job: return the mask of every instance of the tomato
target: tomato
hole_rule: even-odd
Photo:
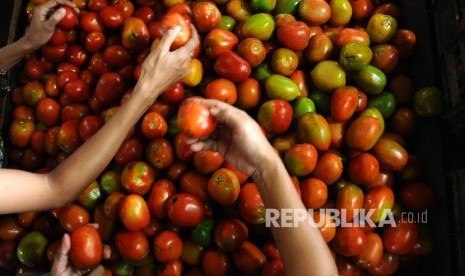
[[[100,180],[100,184],[101,188],[104,193],[109,194],[115,191],[119,191],[122,189],[121,178],[121,171],[119,170],[111,170],[104,172],[101,176]]]
[[[226,6],[226,10],[227,14],[231,16],[234,19],[239,22],[245,21],[248,18],[254,13],[251,9],[249,2],[245,0],[229,0]]]
[[[206,85],[205,90],[205,97],[208,99],[214,99],[228,103],[232,105],[236,102],[237,98],[237,89],[234,83],[227,79],[222,78],[218,78],[213,80]]]
[[[389,15],[395,18],[396,19],[400,19],[401,17],[401,11],[399,7],[396,4],[387,2],[377,6],[373,12],[373,14],[384,14]]]
[[[148,164],[144,162],[140,161],[132,162],[125,165],[122,172],[121,179],[122,185],[124,189],[131,193],[142,195],[146,194],[150,189],[155,179],[155,173],[152,167]]]
[[[162,34],[169,30],[171,28],[176,26],[180,27],[180,31],[173,42],[171,46],[172,50],[176,49],[184,45],[188,41],[191,36],[191,30],[188,22],[185,17],[178,13],[174,12],[169,12],[164,16],[162,20],[162,24],[161,28],[163,29]]]
[[[292,146],[287,150],[285,154],[284,161],[286,167],[291,174],[297,176],[304,176],[310,174],[315,168],[318,156],[318,153],[316,149],[313,145],[306,143],[301,144],[296,144]]]
[[[400,255],[409,253],[413,250],[415,243],[417,239],[417,227],[415,223],[407,221],[401,220],[396,220],[396,226],[389,226],[384,230],[383,235],[383,243],[385,248],[387,252],[394,254]]]
[[[189,71],[187,75],[182,79],[182,83],[187,86],[190,87],[195,87],[200,84],[201,81],[203,77],[203,66],[199,59],[193,58],[189,67]]]
[[[220,168],[223,163],[224,159],[219,152],[209,151],[199,151],[194,154],[194,158],[193,160],[196,171],[202,174],[208,174],[212,173],[218,169]]]
[[[57,126],[58,127],[53,127],[48,129],[45,135],[44,140],[44,148],[46,153],[50,156],[55,156],[60,152],[60,148],[59,148],[57,143],[56,142],[58,135],[59,131],[59,127]]]
[[[79,205],[75,204],[71,204],[63,208],[62,208],[58,214],[58,218],[61,226],[68,232],[70,233],[83,226],[90,222],[90,216],[88,212],[84,208]]]
[[[310,36],[310,28],[304,22],[300,21],[295,21],[293,22],[289,22],[283,25],[277,29],[277,38],[281,45],[293,51],[303,51],[307,47]]]
[[[115,160],[117,164],[122,165],[122,166],[132,161],[140,160],[142,157],[143,152],[142,143],[136,138],[130,138],[122,143],[122,144],[116,153],[114,157],[114,161]]]
[[[154,237],[153,245],[154,247],[154,253],[157,260],[161,262],[172,262],[180,258],[183,250],[183,244],[180,238],[176,233],[172,231],[167,230],[159,233]]]
[[[397,107],[397,104],[394,95],[389,92],[385,91],[380,94],[370,98],[368,102],[368,107],[376,107],[381,113],[384,119],[386,119],[390,118],[395,111]]]
[[[308,45],[304,51],[305,58],[312,63],[318,63],[329,58],[333,52],[333,43],[330,38],[330,37],[323,33],[317,33],[309,39]]]
[[[300,16],[305,23],[310,26],[315,26],[322,25],[329,21],[331,17],[331,8],[327,1],[321,0],[304,0],[300,2],[298,8],[298,12]]]
[[[355,42],[349,42],[342,47],[341,52],[339,58],[339,62],[348,70],[361,70],[365,66],[369,64],[372,59],[373,54],[369,47]]]
[[[45,60],[53,63],[57,63],[63,60],[64,60],[66,51],[67,45],[65,42],[64,44],[56,45],[56,46],[49,44],[45,44],[45,45],[41,47],[41,51],[42,55],[45,59]]]
[[[281,134],[287,131],[291,123],[292,119],[292,106],[288,102],[281,99],[276,99],[265,102],[261,105],[258,112],[257,120],[260,125],[264,128],[267,133],[274,134]]]
[[[413,102],[413,106],[414,110],[419,116],[424,117],[434,117],[440,115],[444,108],[442,93],[438,88],[432,87],[425,87],[416,91],[414,95]]]
[[[60,127],[59,132],[57,138],[57,143],[59,147],[63,152],[67,153],[71,153],[75,151],[82,143],[82,142],[79,136],[79,128],[80,120],[68,120],[63,123]]]
[[[228,79],[232,81],[237,82],[243,81],[247,79],[251,73],[251,68],[248,62],[235,53],[231,51],[227,51],[220,54],[215,61],[214,68],[215,72],[222,77]]]
[[[397,171],[401,170],[406,164],[408,160],[408,153],[403,147],[393,140],[390,139],[380,138],[376,143],[372,150],[373,155],[377,158],[381,169],[388,171]]]
[[[369,153],[361,153],[349,161],[348,170],[349,177],[354,183],[368,186],[376,181],[378,177],[379,171],[379,164],[377,160],[374,156]]]
[[[119,212],[119,216],[123,224],[127,229],[132,231],[136,231],[140,230],[149,224],[150,220],[150,214],[149,209],[146,202],[144,198],[139,195],[135,194],[131,194],[124,197],[121,202]]]
[[[350,3],[352,7],[352,18],[356,20],[362,20],[368,17],[372,12],[374,8],[374,6],[372,0],[349,0]]]
[[[352,117],[356,110],[358,105],[359,95],[358,91],[355,87],[347,86],[343,86],[345,87],[340,87],[335,90],[332,94],[331,101],[331,115],[333,119],[337,122],[341,122],[346,121]]]
[[[204,46],[205,52],[207,56],[214,59],[218,57],[219,54],[229,51],[233,51],[239,43],[237,36],[233,33],[227,30],[219,28],[215,28],[206,35],[204,39]]]
[[[327,150],[331,142],[331,135],[328,123],[324,117],[317,113],[311,112],[303,115],[298,119],[297,132],[298,137],[299,141],[312,144],[316,149],[320,151]]]
[[[242,32],[243,38],[247,38],[251,37],[256,38],[262,41],[266,41],[270,38],[273,33],[275,29],[274,21],[271,15],[264,13],[258,13],[252,15],[246,19],[242,27]]]
[[[24,105],[17,105],[12,111],[12,118],[15,120],[29,120],[35,122],[36,120],[35,110],[32,107]],[[43,98],[46,99],[48,98]],[[37,110],[37,105],[36,108]]]
[[[13,269],[19,265],[19,262],[16,251],[16,243],[12,241],[1,241],[0,244],[0,266],[5,269]]]
[[[397,20],[393,17],[389,15],[385,14],[374,14],[369,19],[367,27],[367,31],[370,36],[371,41],[376,44],[385,43],[389,41],[394,35],[397,30]]]
[[[416,36],[414,32],[410,30],[406,29],[398,29],[394,35],[391,40],[391,43],[396,47],[399,52],[399,57],[404,58],[410,57],[413,52],[415,48],[416,42]]]
[[[81,206],[82,206],[89,210],[95,209],[95,208],[99,202],[102,198],[102,192],[100,188],[99,183],[95,180],[94,180],[83,190],[77,199],[77,200]]]
[[[325,92],[328,92],[345,85],[346,81],[346,75],[344,70],[338,62],[329,60],[325,60],[320,62],[314,67],[310,73],[313,81],[316,88],[321,90]]]
[[[23,69],[25,73],[29,78],[37,80],[42,78],[45,72],[45,66],[41,61],[34,59],[28,59],[25,64]]]
[[[108,64],[115,67],[121,67],[127,65],[131,60],[131,55],[127,49],[121,45],[111,45],[113,46],[106,47],[103,53],[103,60]]]
[[[318,159],[317,159],[315,167],[311,175],[321,180],[327,185],[335,183],[341,176],[343,172],[343,164],[340,156],[334,153],[330,152],[325,152],[319,155]]]
[[[375,95],[379,94],[383,91],[386,84],[386,77],[384,73],[379,69],[371,65],[367,65],[353,75],[355,81],[360,88],[365,92],[370,95]]]
[[[337,194],[336,208],[340,210],[346,210],[346,214],[345,221],[350,223],[358,214],[359,210],[363,207],[364,197],[363,191],[357,185],[349,183],[349,184],[340,189]]]
[[[149,112],[144,115],[144,116],[142,120],[141,128],[142,132],[146,138],[150,139],[154,139],[162,137],[166,134],[168,126],[164,118],[159,113],[155,112]]]
[[[58,85],[58,77],[55,75],[50,75],[46,80],[44,86],[46,94],[51,97],[55,97],[61,94],[61,89]]]
[[[93,54],[89,62],[89,66],[88,67],[90,71],[94,77],[99,77],[105,73],[110,71],[110,65],[106,63],[103,59],[103,57],[102,53],[96,53],[94,54]]]
[[[241,246],[237,249],[233,251],[232,256],[233,262],[243,273],[250,274],[257,274],[265,263],[266,262],[266,258],[263,252],[256,245],[249,241],[244,241]]]
[[[406,208],[412,210],[424,210],[432,206],[434,202],[435,197],[432,189],[423,182],[412,182],[402,187],[400,194],[401,204]]]
[[[266,92],[269,97],[273,99],[280,99],[290,101],[296,98],[300,93],[299,88],[295,82],[289,78],[279,74],[273,74],[267,78],[265,82],[265,86]]]
[[[319,230],[325,242],[328,243],[335,237],[336,231],[336,227],[333,218],[331,218],[330,214],[325,212],[324,213],[318,212],[314,212],[313,215],[313,220],[318,227]]]
[[[194,138],[204,138],[208,136],[215,130],[216,126],[216,120],[210,113],[208,108],[202,104],[193,101],[183,102],[178,111],[177,124],[180,130],[185,133]]]
[[[205,249],[201,246],[192,241],[192,240],[187,239],[183,241],[183,249],[181,259],[185,265],[186,264],[193,266],[199,265],[201,261],[202,254],[204,250]]]
[[[3,240],[8,241],[12,241],[16,240],[20,237],[25,233],[24,229],[18,224],[18,222],[15,217],[11,216],[5,216],[0,219],[0,238]]]
[[[354,149],[362,151],[366,151],[371,149],[375,145],[382,133],[381,125],[378,119],[371,117],[367,116],[363,116],[355,119],[350,125],[347,131],[346,140],[348,146]]]
[[[24,85],[22,91],[21,89],[22,94],[22,98],[27,105],[31,106],[35,106],[39,100],[46,97],[44,87],[41,82],[35,81],[31,81],[33,82],[29,82]]]
[[[84,270],[94,267],[99,264],[102,260],[103,254],[103,247],[102,242],[98,233],[97,229],[91,226],[86,225],[79,228],[72,232],[70,236],[71,244],[70,255],[70,259],[73,264],[77,269]]]
[[[81,120],[79,127],[79,136],[84,143],[86,141],[96,133],[103,125],[103,120],[97,115],[88,115]]]
[[[145,49],[149,42],[149,35],[147,27],[142,19],[135,17],[130,17],[125,19],[121,30],[122,36],[122,42],[123,46],[130,50],[139,51]]]
[[[333,247],[336,252],[341,255],[348,257],[355,256],[359,255],[363,251],[366,244],[366,235],[362,228],[356,227],[342,227],[336,230],[336,234],[332,242]]]
[[[297,54],[293,51],[286,48],[279,48],[274,51],[271,58],[271,65],[274,71],[279,74],[286,76],[290,76],[297,68],[298,64],[298,58]]]
[[[349,258],[341,256],[342,255],[337,255],[336,260],[336,265],[340,276],[359,276],[364,275],[363,269],[353,263]]]
[[[35,127],[33,122],[29,120],[25,120],[19,119],[21,120],[13,120],[10,125],[9,132],[9,134],[10,142],[14,145],[18,147],[26,147],[29,143],[32,135],[35,130]]]
[[[73,79],[66,83],[63,90],[66,95],[71,101],[76,102],[83,102],[87,100],[89,98],[90,94],[90,90],[87,83],[84,81],[80,79]]]
[[[87,33],[96,32],[102,32],[104,28],[101,22],[100,21],[98,14],[95,12],[86,12],[80,16],[79,25],[83,31]]]
[[[237,47],[236,53],[248,62],[251,67],[255,67],[262,63],[266,56],[266,50],[261,40],[251,37],[252,38],[247,38],[240,41]]]
[[[395,273],[398,269],[399,265],[399,256],[395,254],[392,254],[388,252],[384,251],[381,261],[379,265],[374,267],[370,266],[367,268],[370,273],[374,275],[391,275]]]
[[[385,219],[389,211],[393,208],[394,202],[394,194],[391,188],[387,186],[378,186],[370,189],[365,195],[364,209],[365,209],[367,214],[370,210],[374,210],[374,211],[370,218],[373,222],[379,222]]]
[[[87,8],[92,11],[98,11],[107,6],[108,6],[108,1],[106,0],[89,0],[87,4]]]
[[[144,233],[140,231],[134,231],[122,230],[117,232],[115,236],[115,244],[118,251],[120,253],[124,260],[132,262],[144,259],[148,255],[150,247],[148,240]]]
[[[242,217],[246,222],[254,224],[260,224],[265,222],[265,207],[261,197],[259,193],[258,188],[254,183],[247,183],[242,186],[237,201],[239,212]]]
[[[390,123],[391,127],[393,131],[403,136],[408,136],[413,133],[415,126],[416,116],[413,110],[407,107],[399,107],[395,112],[391,118]]]
[[[217,6],[214,2],[210,1],[200,1],[202,2],[197,2],[193,5],[192,10],[192,14],[193,22],[196,28],[200,32],[207,32],[215,28],[220,23],[221,17],[221,13]]]
[[[184,88],[183,83],[179,82],[174,84],[171,87],[166,90],[161,94],[161,98],[164,102],[169,104],[173,103],[177,103],[181,102],[184,98]]]
[[[192,194],[186,193],[177,193],[172,196],[168,199],[167,208],[167,214],[169,219],[176,225],[183,227],[191,227],[196,225],[200,223],[205,216],[206,211],[205,206],[201,199],[197,196]]]
[[[183,271],[183,264],[181,260],[176,260],[176,261],[165,263],[164,263],[160,266],[157,269],[157,274],[155,275],[164,276],[181,276]]]
[[[190,144],[187,144],[187,140],[191,138],[186,134],[184,133],[178,133],[174,138],[174,145],[176,156],[179,160],[183,161],[187,161],[193,158],[193,156],[195,152],[191,149]]]
[[[238,179],[242,186],[245,182],[248,178],[248,175],[243,172],[239,170],[229,162],[226,159],[223,163],[223,168],[229,169],[230,170],[234,172],[238,178]]]
[[[191,234],[192,241],[194,242],[200,246],[207,246],[211,244],[212,242],[212,236],[214,224],[214,222],[213,218],[209,217],[205,217],[196,227],[192,229]]]
[[[389,44],[380,44],[372,47],[373,54],[373,58],[371,64],[381,70],[385,73],[388,73],[394,70],[398,63],[399,59],[399,53],[396,47]]]
[[[103,205],[103,211],[106,217],[110,219],[114,219],[118,218],[119,214],[120,205],[125,195],[123,192],[117,190],[112,192],[108,194]]]
[[[187,171],[181,176],[180,183],[180,188],[182,192],[189,193],[197,196],[204,201],[207,201],[209,198],[208,194],[207,189],[209,178],[194,171]]]
[[[238,179],[235,173],[227,169],[223,168],[216,170],[210,178],[208,182],[207,188],[209,196],[215,201],[223,205],[231,205],[235,202],[239,195],[240,189],[240,184]]]
[[[64,16],[57,25],[60,28],[65,30],[69,30],[74,28],[78,23],[78,17],[74,10],[70,7],[64,5],[59,8],[64,8],[65,10],[65,14]]]
[[[121,75],[117,73],[113,72],[102,73],[96,85],[95,91],[95,95],[98,101],[105,105],[108,105],[118,100],[124,93],[126,89],[126,85],[125,81]]]
[[[205,251],[202,257],[202,268],[205,275],[213,275],[211,276],[220,275],[227,275],[230,268],[230,261],[229,257],[225,253],[211,249]]]
[[[60,28],[56,27],[48,43],[54,46],[62,45],[63,44],[67,42],[67,31]]]
[[[39,265],[45,256],[46,247],[47,243],[47,239],[38,231],[32,231],[22,237],[18,244],[16,251],[19,261],[23,264],[29,267],[33,267]]]
[[[123,14],[118,8],[111,6],[107,6],[105,7],[99,11],[99,15],[98,16],[99,20],[105,28],[112,29],[116,29],[120,27],[123,23],[124,19]]]
[[[307,209],[318,209],[322,207],[326,202],[328,197],[328,193],[326,184],[322,181],[316,178],[307,178],[301,181],[300,186],[302,196],[302,201]]]

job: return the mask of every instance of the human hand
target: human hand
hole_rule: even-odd
[[[75,5],[74,3],[66,0],[50,0],[40,5],[35,7],[32,19],[29,27],[27,31],[25,36],[31,44],[33,48],[38,48],[47,43],[53,34],[55,27],[64,17],[66,12],[64,8],[59,8],[52,13],[47,19],[47,17],[52,10],[58,5],[65,5],[73,8],[76,13],[79,13],[79,9]]]
[[[100,265],[90,271],[80,271],[75,269],[69,261],[69,254],[71,246],[71,243],[69,234],[64,234],[61,244],[55,255],[54,261],[52,266],[51,275],[54,276],[75,276],[84,275],[95,276],[104,274],[104,268]],[[109,259],[111,254],[111,250],[109,246],[104,245],[103,252],[103,259]],[[89,224],[96,228],[98,228],[98,224]]]
[[[251,177],[263,162],[265,157],[276,153],[259,126],[247,113],[235,107],[223,102],[217,100],[196,98],[192,98],[187,101],[196,101],[205,105],[209,108],[211,115],[217,119],[217,128],[215,132],[209,139],[203,140],[199,140],[193,139],[188,141],[193,151],[208,150],[219,152],[225,159],[238,169]]]
[[[173,51],[170,50],[171,45],[180,31],[180,27],[171,28],[161,39],[157,46],[146,58],[142,66],[141,74],[134,90],[135,91],[146,91],[151,94],[152,97],[156,97],[171,86],[182,79],[188,72],[189,66],[191,62],[193,53],[200,43],[198,34],[194,26],[191,24],[191,29],[192,35],[188,42],[183,46]],[[154,90],[157,92],[156,95],[152,95]]]

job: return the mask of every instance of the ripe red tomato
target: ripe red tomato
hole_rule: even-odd
[[[349,183],[340,189],[337,194],[336,208],[340,210],[346,210],[346,217],[345,222],[351,222],[356,215],[358,215],[358,211],[363,207],[364,200],[364,196],[363,192],[360,187],[354,184]]]
[[[172,262],[180,258],[183,252],[183,243],[179,236],[176,232],[166,230],[159,233],[154,237],[153,244],[153,249],[156,259],[161,262]]]
[[[340,156],[332,152],[325,152],[319,156],[317,162],[316,160],[316,165],[311,175],[325,182],[328,185],[335,183],[341,176],[343,172],[343,164]]]
[[[132,161],[140,160],[142,157],[143,152],[142,143],[136,138],[131,138],[127,140],[123,142],[123,143],[118,150],[114,158],[116,162],[120,165],[124,165]]]
[[[363,252],[366,242],[366,235],[362,228],[353,226],[354,227],[341,227],[337,229],[336,234],[332,242],[333,247],[336,252],[341,255],[348,257],[356,256]]]
[[[45,71],[45,67],[44,63],[38,60],[34,59],[28,59],[25,64],[23,69],[25,73],[29,78],[37,80],[42,78],[44,75]]]
[[[349,125],[346,136],[346,141],[348,146],[356,150],[362,151],[366,151],[371,149],[376,143],[382,133],[382,127],[378,119],[373,117],[363,116],[357,118]]]
[[[129,17],[124,21],[121,32],[122,34],[122,42],[123,46],[127,48],[128,50],[132,50],[137,52],[143,50],[147,47],[150,38],[147,27],[142,19],[135,17]]]
[[[61,107],[58,102],[57,103],[54,99],[46,97],[40,100],[37,104],[35,109],[35,113],[37,117],[38,120],[43,124],[48,127],[51,127],[56,125],[60,122]]]
[[[229,51],[233,51],[239,43],[238,37],[233,33],[227,30],[219,28],[215,28],[206,35],[204,39],[204,49],[207,56],[213,59],[217,58],[219,54]]]
[[[313,220],[318,227],[321,234],[326,243],[328,243],[334,239],[336,232],[336,228],[335,223],[332,217],[331,217],[329,213],[325,213],[315,212],[313,214]]]
[[[190,39],[191,35],[191,31],[189,23],[184,16],[178,13],[174,12],[168,12],[163,18],[161,22],[160,31],[160,35],[162,35],[171,28],[176,27],[180,27],[180,31],[173,42],[171,46],[171,50],[177,49],[182,46]],[[158,38],[158,35],[155,37]]]
[[[87,83],[84,81],[80,79],[73,79],[66,83],[64,87],[64,92],[71,101],[76,102],[81,102],[85,101],[89,98],[90,94],[90,90]]]
[[[365,194],[364,203],[363,207],[367,213],[371,210],[375,210],[369,218],[374,222],[379,222],[385,219],[387,213],[393,208],[394,204],[394,194],[391,188],[387,186],[378,186],[371,189]]]
[[[95,12],[86,12],[81,15],[79,21],[79,25],[83,31],[87,33],[94,32],[101,32],[105,29],[100,21],[98,14]]]
[[[251,68],[249,63],[237,54],[231,51],[227,51],[218,55],[215,61],[214,65],[214,69],[216,73],[222,77],[230,80],[234,82],[239,82],[244,81],[250,76],[251,72]]]
[[[150,214],[149,209],[146,202],[144,198],[139,195],[135,194],[130,194],[123,198],[120,207],[119,212],[119,216],[123,224],[127,229],[132,231],[136,231],[140,230],[148,225],[150,221]]]
[[[115,238],[115,244],[118,251],[122,258],[127,261],[130,262],[138,261],[144,259],[148,255],[150,248],[149,242],[146,236],[143,232],[139,231],[135,231],[121,230],[116,233]]]
[[[348,171],[349,179],[355,183],[368,186],[376,181],[378,177],[379,171],[379,164],[376,158],[372,155],[368,153],[361,153],[349,161]]]
[[[387,252],[394,254],[401,255],[410,253],[412,251],[417,240],[417,227],[415,223],[403,220],[396,220],[396,226],[389,225],[383,232],[383,243],[385,248]]]
[[[293,117],[293,113],[292,106],[286,101],[280,99],[276,99],[265,102],[261,105],[258,112],[257,121],[264,129],[267,133],[274,134],[281,134],[287,131],[290,126]]]
[[[163,169],[169,166],[174,161],[174,157],[173,148],[170,142],[163,138],[158,138],[153,140],[148,144],[146,148],[145,155],[149,164],[153,166],[156,169]]]
[[[248,62],[251,67],[255,67],[262,63],[266,57],[267,52],[264,45],[262,41],[256,38],[247,38],[240,41],[236,51],[238,55]]]
[[[310,29],[307,24],[301,21],[295,21],[284,24],[277,29],[277,38],[281,45],[293,51],[303,51],[307,47],[310,36]]]
[[[326,184],[322,181],[316,178],[307,178],[302,180],[300,184],[301,195],[302,201],[307,208],[312,209],[318,209],[325,205],[328,197],[328,192]]]
[[[241,188],[239,196],[237,200],[237,204],[240,214],[245,221],[254,224],[259,224],[265,222],[265,207],[257,187],[254,183],[246,183]]]
[[[366,239],[365,246],[361,253],[354,258],[357,264],[363,267],[366,266],[374,267],[378,266],[381,262],[383,255],[383,243],[381,237],[376,233],[366,233]]]
[[[228,255],[220,251],[212,250],[214,249],[209,249],[204,252],[202,258],[202,269],[206,275],[227,275],[230,268],[230,261]]]
[[[186,140],[191,139],[188,135],[188,134],[182,132],[177,134],[174,138],[174,145],[176,156],[179,160],[184,161],[188,161],[192,159],[195,153],[191,148],[189,144],[188,145]]]
[[[86,225],[79,228],[72,232],[70,236],[71,244],[70,255],[70,259],[73,264],[77,269],[84,270],[95,267],[102,261],[103,255],[103,247],[102,242],[98,233],[97,229],[91,226]]]
[[[123,14],[120,10],[115,7],[111,6],[107,6],[105,7],[99,11],[99,17],[98,17],[100,21],[105,28],[112,29],[116,29],[120,27],[123,23],[124,19]]]
[[[318,157],[318,153],[316,149],[313,145],[306,143],[301,144],[296,144],[291,146],[286,152],[284,158],[284,162],[288,170],[291,174],[299,177],[307,175],[311,173],[314,169],[316,165]]]
[[[73,29],[78,23],[78,17],[74,10],[70,7],[64,5],[59,8],[64,8],[66,13],[62,20],[57,24],[58,27],[63,29],[68,30]]]
[[[74,152],[82,143],[79,134],[79,130],[80,120],[68,120],[63,123],[60,127],[57,139],[57,143],[60,149],[64,152],[68,154]]]
[[[59,211],[58,215],[58,219],[61,225],[67,232],[72,233],[77,229],[87,224],[90,220],[90,216],[88,212],[84,208],[77,204],[70,204]]]
[[[236,106],[244,110],[248,110],[257,107],[260,101],[261,93],[261,88],[259,83],[256,79],[252,78],[248,78],[244,81],[238,83],[236,88],[237,92],[237,99]]]
[[[196,171],[202,174],[208,174],[212,173],[218,169],[220,168],[223,163],[224,159],[221,155],[220,153],[211,151],[199,151],[194,154],[193,162],[196,170]]]
[[[143,195],[147,193],[150,189],[155,179],[155,172],[153,168],[148,164],[144,162],[140,161],[134,161],[134,162],[127,163],[123,169],[121,177],[121,183],[124,189],[129,192],[135,194]]]
[[[168,129],[167,123],[166,122],[163,116],[162,116],[157,112],[153,111],[145,114],[142,120],[141,128],[142,132],[146,138],[150,139],[154,139],[163,137],[166,133]]]
[[[177,193],[172,196],[168,199],[167,208],[167,214],[169,219],[176,225],[183,227],[191,227],[196,225],[200,223],[205,216],[206,212],[205,206],[202,200],[197,196],[192,194],[186,193]]]
[[[45,45],[41,47],[41,51],[42,55],[45,59],[45,60],[53,63],[57,63],[62,61],[64,60],[67,46],[66,42],[62,44],[58,45],[55,46],[50,44],[45,44]]]
[[[206,85],[205,90],[205,97],[208,99],[214,99],[228,103],[232,105],[236,102],[237,98],[237,89],[234,83],[227,79],[223,78],[219,78],[213,80]]]
[[[86,141],[96,133],[103,125],[103,120],[97,115],[90,115],[83,118],[80,123],[79,130],[79,135],[82,141]]]
[[[114,102],[120,99],[120,98],[124,93],[126,89],[126,85],[125,81],[121,75],[117,73],[113,72],[109,72],[101,75],[96,85],[95,92],[94,92],[96,97],[101,103],[105,105],[109,105]]]
[[[197,2],[193,5],[192,10],[193,23],[199,32],[207,32],[215,28],[220,23],[221,19],[221,13],[217,6],[214,2],[210,1],[200,1],[202,2]]]
[[[246,240],[242,244],[237,250],[233,251],[232,255],[233,263],[244,273],[250,275],[254,274],[258,274],[261,269],[266,262],[266,258],[264,254],[255,244],[251,242]]]
[[[400,145],[392,139],[380,138],[372,149],[373,156],[378,160],[380,168],[386,171],[398,171],[402,170],[407,163],[408,159],[408,154],[406,150]]]
[[[238,219],[228,219],[220,222],[215,226],[213,234],[213,238],[215,243],[221,250],[226,252],[230,252],[237,249],[241,246],[243,242],[247,240],[248,234],[248,228],[245,223]]]
[[[168,200],[171,196],[175,194],[176,189],[172,182],[165,179],[161,179],[156,181],[153,185],[147,202],[151,215],[157,218],[165,218],[167,215],[167,204]]]
[[[216,120],[210,113],[208,107],[202,104],[193,101],[183,102],[178,111],[177,121],[177,125],[180,130],[185,133],[191,137],[196,138],[204,138],[208,136],[215,130],[216,126]]]
[[[337,122],[343,122],[349,120],[356,111],[358,107],[359,99],[359,91],[355,87],[347,86],[337,88],[332,94],[331,99],[331,117]]]
[[[193,170],[185,172],[180,179],[180,188],[182,192],[189,193],[197,196],[205,202],[209,200],[209,196],[207,191],[207,187],[209,180],[209,178]]]
[[[314,112],[309,112],[311,113],[306,113],[299,118],[297,124],[297,136],[300,142],[309,143],[313,145],[317,150],[321,151],[328,150],[331,143],[331,134],[328,122],[326,120],[323,116],[319,114]]]
[[[377,266],[372,267],[372,266],[367,267],[367,269],[371,274],[380,276],[383,275],[390,275],[395,274],[399,267],[400,259],[399,261],[399,256],[395,254],[392,254],[386,251],[384,251],[380,264]]]
[[[323,0],[303,0],[298,7],[298,12],[303,21],[310,26],[315,26],[322,25],[330,20],[331,14],[331,8],[327,1]]]
[[[222,168],[215,171],[208,182],[207,190],[210,197],[215,201],[223,205],[231,205],[235,202],[239,195],[240,189],[240,184],[238,179],[235,173],[225,168]]]
[[[98,11],[107,6],[108,6],[108,0],[89,0],[87,4],[87,8],[92,11]]]
[[[103,53],[103,60],[108,64],[115,67],[122,67],[128,64],[131,60],[131,55],[127,49],[121,45],[113,45],[106,47]]]

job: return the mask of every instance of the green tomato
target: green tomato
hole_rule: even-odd
[[[397,30],[397,20],[393,17],[389,15],[381,14],[374,14],[369,20],[367,27],[367,31],[369,35],[372,42],[377,44],[386,43],[393,37]]]
[[[261,63],[263,64],[259,64],[257,67],[253,68],[252,74],[254,78],[260,82],[262,82],[266,80],[269,77],[274,74],[271,67],[268,63]]]
[[[337,88],[346,85],[346,74],[342,66],[338,62],[329,60],[325,60],[318,63],[313,69],[310,73],[314,84],[316,88],[324,92],[330,92]]]
[[[109,194],[115,191],[117,191],[122,190],[121,177],[121,171],[117,170],[112,170],[104,173],[101,177],[100,183],[101,189],[105,194]]]
[[[201,246],[207,246],[211,244],[212,240],[212,231],[214,226],[214,222],[213,218],[209,217],[205,217],[195,228],[193,228],[191,233],[192,239],[194,242]]]
[[[222,15],[221,20],[218,26],[218,28],[224,29],[229,31],[233,32],[236,26],[236,22],[234,18],[230,16],[226,15]]]
[[[308,97],[314,102],[316,109],[317,112],[325,116],[330,115],[331,111],[331,94],[326,93],[318,90],[315,90],[310,93]]]
[[[300,98],[296,100],[293,104],[293,118],[295,119],[300,117],[306,113],[315,112],[316,112],[316,110],[314,102],[309,98],[305,98]]]
[[[355,81],[360,88],[365,92],[370,95],[376,95],[382,92],[386,85],[387,80],[385,74],[379,69],[372,65],[367,65],[353,75]]]
[[[252,10],[254,10],[256,12],[270,12],[275,8],[276,4],[276,0],[251,0],[250,3]]]
[[[350,20],[352,16],[352,7],[349,1],[347,0],[331,0],[330,2],[331,12],[330,23],[334,26],[342,26],[347,24]]]
[[[274,32],[275,26],[273,17],[269,14],[265,13],[259,13],[253,15],[246,19],[242,27],[242,30],[244,38],[254,37],[263,41],[269,40]]]
[[[272,99],[282,99],[287,101],[291,101],[295,99],[301,93],[296,83],[289,78],[278,74],[274,74],[265,80],[265,87],[267,95]]]
[[[112,264],[111,270],[115,275],[120,276],[127,276],[134,275],[134,267],[122,261],[120,261],[113,265]]]
[[[413,106],[415,111],[419,116],[426,117],[434,117],[439,115],[443,111],[444,107],[442,93],[438,88],[434,87],[424,87],[416,92],[413,99]]]
[[[384,119],[386,119],[390,118],[395,111],[396,109],[396,102],[395,98],[393,94],[386,91],[372,98],[368,101],[368,107],[374,107],[379,110],[382,115]]]
[[[78,203],[79,201],[80,205],[89,210],[95,208],[99,202],[102,197],[102,192],[100,188],[99,184],[97,181],[93,181],[80,195],[78,198]]]
[[[285,13],[294,14],[297,9],[298,5],[302,0],[277,0],[276,7],[275,5],[274,13],[277,14]]]
[[[352,71],[357,71],[362,69],[366,66],[369,65],[372,58],[372,51],[368,46],[357,43],[352,42],[343,46],[341,50],[339,58],[339,62],[343,65],[345,69]]]
[[[47,243],[47,239],[41,233],[37,231],[33,231],[24,236],[20,241],[17,248],[17,255],[20,262],[25,265],[29,267],[34,267],[40,264],[43,260],[45,256]]]

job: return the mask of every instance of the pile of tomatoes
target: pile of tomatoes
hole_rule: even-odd
[[[374,209],[372,220],[380,223],[384,210],[391,210],[399,226],[336,228],[329,217],[316,214],[314,218],[317,222],[327,218],[320,230],[335,257],[340,275],[388,275],[432,250],[431,236],[426,225],[403,219],[402,212],[422,212],[433,205],[433,190],[422,180],[421,163],[411,148],[417,116],[436,116],[441,110],[435,101],[424,102],[441,94],[430,87],[419,94],[405,71],[416,43],[415,33],[402,27],[401,11],[395,3],[371,0],[229,0],[193,1],[173,0],[72,0],[81,11],[78,16],[70,8],[47,44],[26,58],[19,82],[11,97],[14,108],[9,129],[9,157],[12,168],[38,172],[50,171],[95,133],[128,98],[140,74],[142,61],[170,26],[181,26],[181,33],[172,48],[181,46],[190,36],[188,23],[193,23],[201,36],[201,47],[190,65],[189,75],[162,94],[136,125],[101,176],[90,184],[75,202],[57,210],[9,215],[0,217],[0,267],[21,271],[45,271],[49,269],[63,233],[96,232],[93,227],[82,228],[91,221],[98,224],[98,237],[91,239],[75,233],[72,246],[99,240],[113,248],[111,258],[103,261],[107,275],[219,275],[232,274],[284,275],[283,265],[269,229],[264,226],[265,208],[254,183],[215,152],[191,152],[185,143],[188,136],[178,131],[176,117],[178,108],[185,97],[196,96],[218,99],[247,111],[262,127],[274,148],[279,152],[292,180],[306,207],[314,209],[329,208],[346,209],[349,219],[354,218],[356,209]],[[72,257],[74,264],[82,268],[99,261],[99,254],[89,252]],[[45,0],[31,0],[26,8],[29,17],[34,6]],[[101,252],[101,244],[91,247]]]

